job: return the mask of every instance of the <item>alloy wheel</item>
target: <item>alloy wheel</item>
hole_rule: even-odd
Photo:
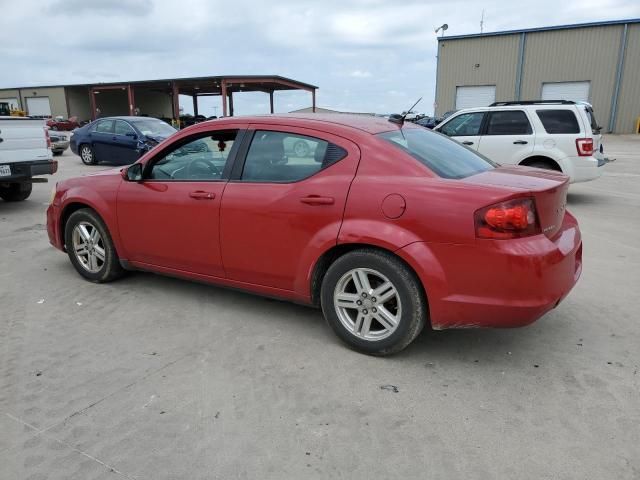
[[[81,158],[85,164],[89,164],[93,162],[93,154],[90,148],[86,146],[83,146],[81,150]]]
[[[106,258],[105,246],[102,238],[97,228],[93,225],[87,222],[80,222],[74,227],[72,235],[72,248],[77,259],[84,269],[91,273],[96,273],[100,271],[104,265]]]
[[[355,268],[345,273],[337,283],[334,292],[334,307],[341,324],[355,337],[371,341],[381,340],[393,334],[398,327],[402,314],[400,297],[396,288],[389,279],[376,270],[365,268]]]

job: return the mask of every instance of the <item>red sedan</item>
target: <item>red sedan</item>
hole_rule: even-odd
[[[343,341],[361,352],[382,355],[400,351],[416,337],[428,321],[434,329],[478,327],[511,327],[528,325],[556,306],[568,294],[580,276],[582,245],[578,223],[565,208],[569,178],[557,172],[524,167],[501,167],[443,136],[420,127],[370,116],[312,115],[225,118],[195,125],[170,137],[131,166],[59,182],[46,215],[51,244],[67,253],[77,272],[92,282],[107,282],[138,269],[214,283],[321,307],[330,326]],[[297,156],[292,146],[301,141],[306,143],[305,156]]]
[[[64,131],[71,131],[79,127],[79,123],[77,121],[77,117],[70,117],[69,119],[65,119],[61,117],[58,117],[47,120],[46,124],[51,130]]]

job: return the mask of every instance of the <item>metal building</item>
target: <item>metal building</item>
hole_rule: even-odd
[[[311,110],[315,111],[317,86],[274,75],[254,75],[252,76],[216,76],[105,83],[8,88],[0,89],[0,102],[8,102],[12,108],[24,110],[29,116],[44,117],[76,117],[81,121],[94,119],[100,116],[129,115],[137,114],[160,118],[175,119],[179,117],[179,95],[192,96],[194,115],[198,115],[198,99],[207,96],[220,96],[222,100],[222,116],[234,116],[233,99],[236,92],[263,92],[269,95],[271,114],[274,110],[274,93],[283,90],[302,90],[311,93]]]
[[[597,119],[605,132],[622,133],[636,133],[638,119],[640,115],[640,19],[624,20],[455,36],[438,38],[438,55],[435,111],[437,116],[451,110],[488,105],[495,101],[561,99],[590,102],[593,106]]]

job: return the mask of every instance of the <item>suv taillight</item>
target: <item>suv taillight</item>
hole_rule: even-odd
[[[51,140],[49,134],[48,127],[45,126],[44,128],[46,140],[47,148],[51,148],[52,147]]]
[[[487,239],[508,239],[517,238],[534,235],[541,233],[540,224],[537,217],[535,206],[533,198],[525,197],[503,202],[486,207],[475,212],[475,228],[477,237]]]
[[[577,152],[579,156],[589,156],[593,155],[594,143],[592,138],[580,138],[576,140],[576,144]]]

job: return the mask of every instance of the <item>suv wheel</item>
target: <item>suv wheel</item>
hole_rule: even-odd
[[[65,225],[65,241],[66,249],[72,264],[81,276],[92,282],[101,283],[112,281],[124,274],[111,238],[106,226],[100,217],[92,209],[80,209],[71,214]]]
[[[412,342],[424,327],[427,314],[426,302],[420,283],[415,274],[393,255],[373,249],[364,249],[351,252],[339,258],[330,266],[323,280],[321,290],[321,305],[326,320],[337,335],[352,348],[361,352],[374,355],[388,355],[402,350]]]

